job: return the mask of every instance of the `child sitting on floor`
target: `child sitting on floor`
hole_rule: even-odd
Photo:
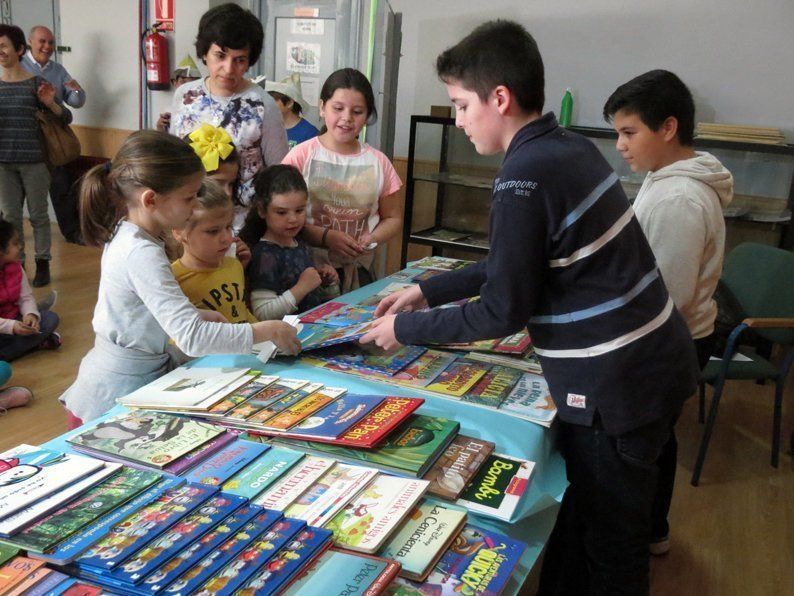
[[[315,268],[307,247],[296,238],[305,225],[308,194],[306,184],[300,172],[292,166],[276,165],[260,172],[254,180],[255,193],[251,207],[240,235],[241,239],[252,248],[252,258],[247,271],[253,315],[259,320],[280,319],[286,314],[305,311],[321,303],[324,297],[316,290],[322,286],[332,286],[338,283],[338,275],[330,264]]]
[[[0,360],[11,361],[34,349],[57,349],[62,343],[60,337],[55,331],[59,323],[59,317],[51,310],[39,312],[30,285],[19,261],[20,247],[19,234],[11,223],[0,219]]]

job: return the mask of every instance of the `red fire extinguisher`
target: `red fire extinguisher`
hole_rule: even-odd
[[[157,22],[148,30],[144,31],[142,39],[142,52],[144,61],[146,68],[146,75],[147,87],[151,90],[166,90],[170,88],[168,47],[167,39],[156,30],[161,23]]]

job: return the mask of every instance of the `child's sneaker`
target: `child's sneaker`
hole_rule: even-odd
[[[649,544],[649,548],[650,554],[656,556],[660,556],[664,555],[668,553],[670,549],[670,541],[669,536],[665,536],[661,538],[655,539]]]
[[[61,347],[63,342],[61,336],[57,332],[53,332],[50,336],[43,341],[39,346],[40,349],[55,350]]]
[[[57,290],[52,290],[46,297],[41,300],[37,302],[37,309],[41,312],[52,309],[52,307],[56,304],[58,296]]]
[[[5,414],[8,409],[27,405],[32,400],[33,396],[32,392],[27,388],[19,386],[12,387],[9,387],[0,391],[0,414]]]

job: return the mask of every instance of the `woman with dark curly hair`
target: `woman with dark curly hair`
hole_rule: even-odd
[[[288,151],[287,139],[281,114],[273,99],[260,87],[250,82],[245,76],[247,69],[257,62],[261,52],[264,35],[262,25],[252,13],[235,4],[224,4],[208,10],[201,18],[196,43],[196,52],[210,71],[208,77],[181,86],[175,93],[169,132],[181,138],[200,127],[203,122],[226,129],[240,155],[240,172],[235,197],[235,230],[240,230],[253,194],[253,177],[264,166],[279,163]]]

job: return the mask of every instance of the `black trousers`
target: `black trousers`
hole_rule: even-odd
[[[51,173],[50,197],[61,233],[68,242],[76,243],[80,241],[81,236],[78,209],[78,199],[77,195],[78,189],[71,171],[66,167],[55,167]]]

